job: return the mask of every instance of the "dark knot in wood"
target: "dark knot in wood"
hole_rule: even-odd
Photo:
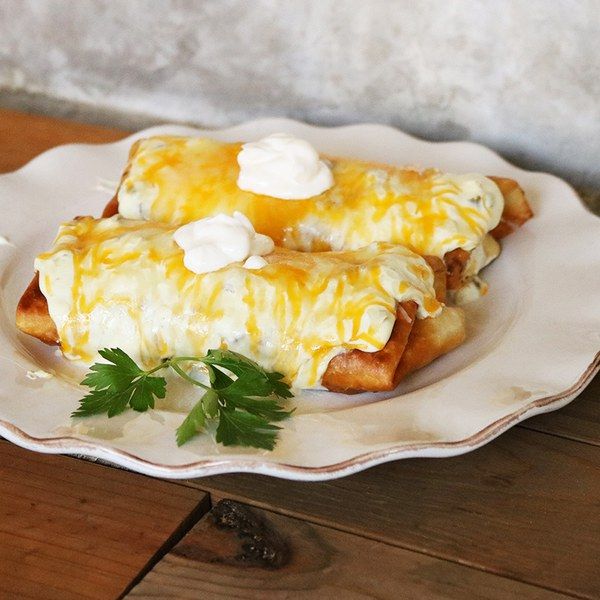
[[[266,519],[247,506],[230,500],[222,500],[211,510],[210,515],[216,527],[220,529],[226,529],[236,533],[241,542],[241,552],[236,556],[236,560],[252,565],[276,569],[285,566],[291,558],[291,549],[289,543],[273,527]]]

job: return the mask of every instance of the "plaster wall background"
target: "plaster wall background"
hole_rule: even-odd
[[[556,172],[578,185],[600,189],[600,8],[599,0],[306,0],[288,1],[266,0],[111,0],[0,0],[0,105],[134,128],[157,122],[174,121],[218,127],[261,116],[287,116],[318,124],[340,124],[365,121],[387,123],[424,138],[436,140],[469,139],[487,144],[522,166]]]

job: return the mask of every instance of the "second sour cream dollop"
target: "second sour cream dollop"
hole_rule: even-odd
[[[284,133],[275,133],[255,142],[243,144],[237,158],[240,169],[237,185],[240,189],[258,194],[289,200],[300,200],[317,196],[333,186],[334,180],[330,169],[311,144],[306,141]]]
[[[198,274],[216,271],[232,263],[244,261],[244,267],[250,269],[258,269],[268,264],[262,256],[272,253],[274,246],[274,242],[270,237],[256,233],[253,226],[244,214],[236,211],[232,216],[221,214],[192,222],[177,229],[173,235],[173,239],[184,252],[184,264],[187,269]]]

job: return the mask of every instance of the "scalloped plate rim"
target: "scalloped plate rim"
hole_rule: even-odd
[[[48,454],[82,455],[87,458],[95,458],[152,476],[175,479],[185,479],[231,473],[247,472],[300,481],[325,481],[350,475],[374,466],[401,459],[424,457],[435,458],[449,458],[470,452],[484,446],[512,427],[534,416],[558,410],[568,404],[580,394],[600,370],[600,351],[576,384],[563,392],[533,401],[521,410],[503,417],[469,438],[452,442],[436,442],[428,444],[402,445],[359,455],[349,460],[320,467],[307,467],[282,463],[267,462],[254,459],[209,459],[182,465],[162,465],[142,458],[132,453],[68,436],[44,438],[37,438],[29,435],[19,428],[8,422],[0,420],[0,431],[6,439],[26,449]]]
[[[257,460],[253,457],[215,458],[178,465],[163,465],[145,459],[133,453],[96,442],[86,441],[73,436],[34,437],[10,422],[0,420],[0,432],[9,440],[28,449],[55,454],[81,454],[103,460],[154,476],[174,478],[186,478],[234,472],[253,472],[285,478],[310,481],[330,479],[351,474],[375,465],[398,459],[421,456],[449,457],[471,451],[487,443],[511,427],[532,416],[556,410],[572,401],[585,387],[600,369],[600,352],[599,351],[575,384],[560,392],[534,400],[513,413],[503,416],[467,438],[455,441],[408,444],[399,445],[364,453],[347,460],[322,466],[305,466]],[[469,147],[475,151],[487,153],[500,163],[519,173],[547,178],[566,187],[579,202],[580,209],[589,212],[568,183],[552,174],[522,169],[484,145],[468,141],[432,141],[424,140],[388,125],[373,123],[365,123],[322,127],[284,118],[263,118],[220,129],[203,129],[177,124],[157,125],[132,134],[118,141],[106,144],[66,144],[48,149],[35,157],[19,169],[2,175],[1,178],[24,177],[50,154],[57,156],[64,150],[91,149],[120,145],[124,146],[145,135],[166,132],[191,134],[217,132],[222,135],[235,135],[237,131],[250,128],[278,128],[282,125],[308,128],[319,131],[328,130],[368,130],[379,129],[416,144],[422,145],[464,148]]]

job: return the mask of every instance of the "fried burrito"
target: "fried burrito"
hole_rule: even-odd
[[[354,250],[375,242],[388,242],[404,245],[422,256],[435,256],[444,260],[448,271],[447,284],[449,290],[456,290],[473,281],[479,271],[499,255],[500,249],[497,239],[505,236],[533,215],[520,187],[513,180],[473,174],[448,174],[434,169],[418,170],[343,158],[321,157],[331,170],[333,185],[323,193],[301,200],[289,200],[244,190],[239,187],[240,169],[238,158],[243,146],[239,143],[226,143],[205,138],[161,136],[138,140],[133,146],[116,195],[107,207],[104,216],[110,216],[118,212],[126,218],[151,220],[179,225],[219,213],[244,212],[258,232],[270,236],[277,245],[300,251]]]
[[[402,377],[461,344],[466,333],[461,310],[442,305],[444,290],[443,264],[436,258],[426,260],[402,246],[376,242],[354,251],[303,253],[279,247],[264,257],[267,265],[257,269],[246,268],[239,262],[209,273],[196,274],[184,266],[182,251],[173,239],[173,225],[115,217],[103,219],[81,218],[62,225],[52,248],[35,260],[36,277],[21,299],[17,311],[18,328],[49,344],[59,344],[66,358],[92,362],[103,347],[119,347],[148,367],[171,355],[203,355],[211,348],[228,348],[249,357],[267,369],[281,372],[295,388],[323,388],[347,392],[390,390]]]

